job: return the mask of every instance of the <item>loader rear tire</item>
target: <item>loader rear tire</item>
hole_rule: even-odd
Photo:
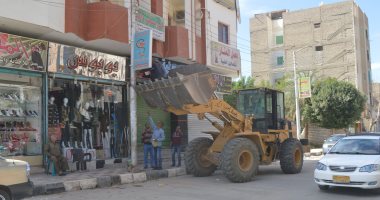
[[[204,158],[204,155],[206,155],[209,149],[213,143],[213,140],[204,137],[200,137],[193,140],[189,143],[185,152],[185,156],[186,172],[193,175],[197,177],[202,177],[209,176],[213,174],[217,167],[217,166],[208,160]]]
[[[286,174],[296,174],[301,172],[303,165],[303,149],[302,145],[299,140],[298,140],[294,138],[288,138],[281,144],[279,157],[280,159],[280,164],[282,171]]]
[[[234,138],[227,143],[224,148],[222,152],[222,168],[226,177],[232,182],[240,183],[247,182],[251,181],[258,172],[259,160],[259,152],[257,147],[255,143],[250,140],[246,138]]]

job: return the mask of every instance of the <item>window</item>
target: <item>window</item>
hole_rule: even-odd
[[[283,35],[279,35],[281,36],[276,36],[276,45],[280,45],[283,44]]]
[[[320,28],[321,23],[315,23],[314,26],[314,28]]]
[[[316,46],[315,49],[315,51],[323,51],[323,46]]]
[[[228,31],[229,27],[227,25],[220,23],[218,23],[218,41],[223,43],[228,44],[229,42],[229,29]]]
[[[367,59],[369,63],[370,61],[370,55],[368,49],[367,51]]]
[[[365,30],[366,38],[368,41],[368,30]]]
[[[284,63],[284,57],[283,56],[279,56],[278,58],[277,56],[277,66],[282,66]]]

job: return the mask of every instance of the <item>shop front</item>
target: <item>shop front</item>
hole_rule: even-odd
[[[48,116],[47,120],[48,128],[48,139],[53,135],[60,139],[60,145],[63,150],[63,154],[69,161],[73,159],[73,149],[82,149],[84,153],[91,154],[91,160],[94,161],[128,157],[129,151],[128,112],[127,91],[126,77],[128,73],[126,69],[127,62],[126,58],[55,43],[49,43],[48,76],[48,103],[47,108]]]
[[[26,161],[33,165],[42,165],[42,154],[44,135],[44,108],[46,103],[44,99],[47,61],[47,56],[48,42],[4,33],[0,33],[0,155]]]

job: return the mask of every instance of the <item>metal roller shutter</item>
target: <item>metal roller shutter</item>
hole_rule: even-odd
[[[196,114],[189,114],[188,117],[188,140],[189,142],[194,139],[198,137],[207,137],[212,138],[211,135],[203,133],[201,132],[206,131],[219,131],[214,127],[213,127],[209,121],[205,119],[206,120],[199,120]],[[212,120],[212,121],[216,121],[220,123],[221,124],[223,124],[220,120],[210,115],[206,114],[208,118]]]
[[[141,145],[141,136],[143,131],[145,127],[145,123],[147,122],[147,114],[148,110],[151,114],[153,119],[154,120],[156,124],[158,120],[161,120],[164,124],[165,140],[163,143],[164,148],[169,146],[171,130],[171,126],[170,113],[164,111],[160,109],[155,109],[148,106],[140,95],[137,98],[137,126],[138,144]]]

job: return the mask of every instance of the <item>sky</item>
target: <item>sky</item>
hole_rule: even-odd
[[[242,73],[243,76],[250,76],[251,74],[250,40],[249,25],[249,19],[258,13],[263,13],[277,10],[288,9],[289,11],[293,11],[303,9],[319,6],[321,2],[327,4],[336,2],[340,2],[343,0],[272,0],[240,0],[241,18],[241,23],[238,28],[238,47],[241,53]],[[380,0],[357,0],[355,1],[366,14],[369,22],[369,31],[371,54],[372,78],[373,82],[377,82],[380,83],[380,19],[378,22],[378,11],[380,7]]]

